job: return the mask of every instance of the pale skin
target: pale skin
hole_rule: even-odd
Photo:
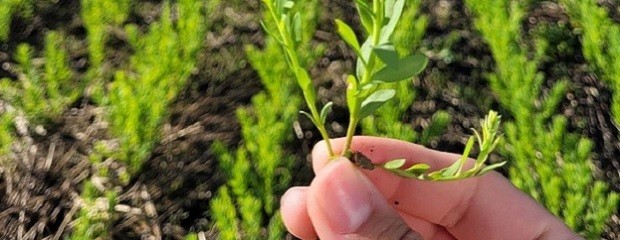
[[[516,188],[506,179],[498,173],[492,172],[480,177],[450,182],[426,182],[401,178],[381,169],[369,170],[362,170],[343,157],[330,160],[325,143],[321,142],[315,146],[312,153],[313,166],[316,176],[309,187],[293,187],[286,192],[281,201],[281,209],[283,220],[289,232],[302,239],[426,239],[430,240],[457,239],[500,239],[504,240],[551,239],[583,239],[574,233],[562,222],[528,196]],[[426,162],[435,169],[446,167],[461,156],[458,155],[430,150],[419,145],[392,139],[372,137],[355,137],[351,148],[353,152],[361,152],[376,164],[399,158],[405,158],[409,164]],[[331,141],[335,152],[340,152],[344,144],[344,139],[335,139]]]

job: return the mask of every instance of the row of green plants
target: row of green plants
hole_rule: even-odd
[[[403,117],[405,117],[415,100],[416,95],[416,91],[411,81],[401,81],[396,83],[391,83],[389,87],[395,89],[395,94],[392,101],[387,102],[372,115],[362,120],[360,126],[363,134],[368,135],[390,137],[412,142],[417,142],[424,145],[428,144],[434,137],[440,134],[447,126],[450,122],[451,118],[447,112],[441,111],[436,112],[432,117],[430,125],[420,133],[415,132],[409,123],[405,123]],[[401,21],[396,27],[392,40],[397,51],[400,55],[407,56],[412,54],[417,51],[420,45],[428,24],[428,17],[420,13],[422,0],[414,0],[405,2],[405,7],[402,14],[402,18],[408,21]]]
[[[278,207],[278,199],[289,186],[292,179],[291,169],[300,160],[283,149],[284,145],[292,141],[294,135],[291,127],[298,116],[298,112],[302,101],[296,88],[295,83],[287,66],[281,59],[284,53],[274,38],[266,36],[264,49],[259,49],[254,46],[248,46],[246,50],[247,57],[259,76],[264,90],[253,97],[250,106],[239,108],[235,113],[240,124],[242,141],[236,150],[230,150],[222,142],[217,142],[211,147],[219,160],[219,167],[227,182],[219,188],[216,195],[211,201],[211,216],[220,239],[283,239],[286,232],[280,218]],[[304,2],[302,14],[296,16],[297,21],[305,23],[303,31],[299,31],[298,40],[301,48],[307,49],[304,53],[300,65],[311,66],[323,52],[324,47],[311,42],[321,10],[321,1],[313,0]],[[274,22],[270,19],[269,12],[264,12],[263,25],[268,31],[273,31]]]
[[[620,25],[614,22],[605,8],[599,5],[594,1],[586,1],[562,0],[561,2],[566,8],[571,21],[577,28],[581,30],[581,41],[583,48],[583,53],[589,64],[591,69],[603,80],[613,93],[611,111],[616,124],[620,124],[620,69],[616,66],[620,66]]]
[[[69,104],[73,103],[81,94],[82,86],[74,76],[69,64],[64,41],[64,34],[52,31],[45,36],[44,49],[41,58],[36,58],[34,48],[27,44],[21,44],[17,46],[14,57],[17,64],[15,70],[19,79],[14,80],[6,78],[0,81],[0,95],[13,106],[23,111],[31,123],[38,124],[43,124],[48,123],[61,114]]]
[[[506,140],[502,154],[509,162],[509,175],[512,182],[524,191],[528,193],[553,213],[563,219],[574,230],[588,239],[598,239],[611,216],[618,207],[618,194],[610,192],[606,183],[595,179],[591,159],[592,141],[567,131],[567,120],[555,112],[564,95],[570,88],[570,84],[565,80],[557,81],[545,95],[541,89],[546,77],[538,69],[549,44],[540,36],[529,36],[533,39],[527,39],[521,27],[528,7],[528,2],[514,1],[470,0],[465,2],[475,16],[474,25],[489,46],[497,69],[487,76],[491,88],[498,98],[501,105],[513,119],[505,124]]]
[[[16,64],[12,66],[11,70],[17,77],[16,79],[4,78],[0,79],[0,174],[10,176],[17,165],[15,160],[22,155],[13,153],[13,144],[18,144],[19,140],[17,136],[17,116],[23,128],[23,122],[33,127],[37,126],[46,127],[50,124],[71,104],[80,96],[81,86],[76,80],[69,66],[69,60],[66,52],[64,36],[61,32],[51,31],[44,36],[43,51],[39,54],[29,44],[20,44],[16,47],[14,57]],[[0,27],[8,27],[9,22],[0,23]]]
[[[93,155],[89,156],[94,168],[93,180],[105,180],[104,189],[97,188],[93,182],[85,183],[82,195],[83,204],[72,235],[72,239],[92,239],[109,237],[109,225],[114,219],[113,210],[120,187],[127,185],[132,177],[140,171],[143,163],[147,160],[154,146],[162,137],[161,127],[168,117],[168,107],[187,82],[196,64],[197,54],[202,46],[206,27],[206,2],[202,1],[182,0],[175,3],[164,2],[159,20],[150,24],[145,33],[137,26],[132,24],[124,24],[124,33],[127,41],[133,52],[125,68],[121,68],[115,71],[108,88],[98,88],[105,92],[99,100],[108,109],[107,116],[109,131],[115,140],[116,146],[111,146],[102,142],[96,143]],[[127,12],[131,10],[129,1],[101,1],[97,3],[89,2],[89,8],[106,7],[117,10],[117,14],[108,15],[109,19],[90,24],[89,34],[102,38],[110,24],[119,25],[123,23]],[[90,58],[96,68],[91,71],[101,71],[101,64],[104,58],[106,41],[93,43],[101,46],[90,47]],[[91,15],[101,13],[92,9],[83,14],[91,19],[103,16]],[[109,159],[122,164],[123,167],[112,169]],[[104,77],[103,73],[88,76]],[[174,19],[173,10],[180,17]],[[103,84],[95,80],[92,84]],[[211,0],[209,4],[218,4]]]
[[[30,46],[24,43],[16,47],[14,58],[17,63],[13,70],[18,79],[1,79],[0,84],[0,95],[5,102],[0,112],[0,153],[5,167],[11,165],[10,152],[15,130],[13,116],[23,113],[31,124],[46,126],[55,121],[69,106],[82,96],[90,97],[107,110],[104,117],[108,123],[111,140],[97,142],[89,159],[92,164],[92,178],[84,182],[80,200],[81,208],[75,221],[70,239],[92,239],[109,238],[109,228],[116,216],[113,211],[119,192],[141,168],[161,136],[161,127],[168,116],[167,108],[184,86],[195,68],[198,51],[202,48],[207,25],[207,9],[211,9],[220,2],[184,0],[163,3],[159,20],[149,25],[147,30],[126,22],[134,3],[123,0],[82,0],[81,14],[87,34],[85,39],[88,43],[89,69],[83,74],[75,73],[70,67],[64,33],[54,31],[46,32],[43,51],[40,55]],[[123,38],[133,53],[125,60],[126,64],[113,64],[106,61],[111,49],[108,42],[114,32],[116,38],[120,31]],[[8,7],[15,13],[26,10],[30,1],[9,1],[0,5],[0,10],[5,11]],[[9,27],[11,16],[2,14],[1,30]],[[114,162],[119,163],[121,167],[112,168]]]

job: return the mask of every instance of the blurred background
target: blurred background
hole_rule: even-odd
[[[279,48],[260,26],[272,27],[259,0],[180,0],[172,1],[86,0],[0,0],[0,230],[0,239],[294,239],[283,226],[278,213],[279,198],[289,186],[309,184],[313,176],[308,154],[321,135],[297,111],[305,109],[301,94]],[[461,153],[468,138],[489,109],[502,114],[504,138],[490,162],[509,161],[500,172],[587,239],[620,239],[620,220],[617,215],[620,183],[620,2],[615,0],[514,1],[510,0],[408,0],[393,39],[400,54],[420,53],[430,58],[428,68],[416,78],[398,84],[396,98],[362,123],[357,134],[388,136],[421,144],[433,149]],[[303,35],[299,51],[319,93],[318,106],[334,101],[334,110],[327,120],[331,136],[344,136],[348,118],[344,96],[346,86],[342,76],[354,71],[356,54],[335,34],[334,19],[341,19],[354,27],[359,39],[365,39],[353,0],[298,0],[293,7],[302,9]]]

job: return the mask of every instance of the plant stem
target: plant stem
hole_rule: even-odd
[[[381,31],[383,23],[384,15],[384,0],[374,0],[373,3],[373,12],[375,13],[375,17],[376,17],[373,22],[373,31],[372,35],[373,39],[373,45],[375,46],[379,44],[380,39],[381,35]]]
[[[325,140],[327,148],[329,155],[330,158],[332,158],[335,156],[336,156],[333,150],[330,140],[329,136],[325,127],[323,124],[319,124],[321,125],[317,125],[317,127],[323,139]]]
[[[283,46],[285,53],[290,61],[289,63],[291,68],[295,70],[295,77],[299,79],[302,76],[298,76],[297,69],[300,68],[300,62],[295,47],[295,42],[289,31],[283,26],[285,26],[282,22],[283,20],[277,15],[271,2],[265,1],[267,7],[271,14],[273,19],[277,22],[277,29],[283,42]],[[302,90],[303,96],[304,94],[304,99],[311,113],[313,120],[323,139],[325,140],[330,157],[335,156],[326,127],[321,120],[318,110],[316,107],[316,103],[309,97],[307,92]]]
[[[351,157],[352,151],[351,153],[350,148],[355,130],[359,121],[359,111],[361,107],[361,101],[356,101],[353,105],[354,109],[350,109],[350,118],[349,125],[347,129],[345,144],[341,155],[348,158]],[[375,14],[375,19],[373,20],[372,43],[373,46],[378,46],[381,38],[381,30],[383,26],[382,20],[384,17],[384,0],[373,0],[373,11]],[[368,62],[365,68],[366,70],[360,82],[354,86],[356,94],[360,94],[362,87],[370,82],[375,71],[376,63],[376,58],[375,54],[370,54]],[[361,58],[364,56],[358,56]]]
[[[352,154],[350,150],[350,148],[354,134],[355,134],[355,130],[357,123],[358,119],[352,116],[351,115],[349,125],[347,129],[346,139],[344,147],[341,156],[348,158],[350,158]]]

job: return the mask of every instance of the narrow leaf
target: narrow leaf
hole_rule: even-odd
[[[295,72],[296,77],[299,85],[301,88],[307,103],[310,104],[315,104],[316,100],[316,91],[312,83],[312,81],[308,73],[304,68],[298,67]]]
[[[367,34],[371,33],[372,32],[373,24],[373,14],[372,10],[364,0],[355,0],[356,5],[357,9],[362,25],[364,28]]]
[[[386,10],[385,8],[386,13],[386,17],[389,17],[389,22],[384,26],[382,30],[380,42],[383,43],[388,42],[396,27],[402,14],[405,2],[404,0],[396,0],[390,10],[390,6],[386,6]]]
[[[296,13],[293,18],[293,25],[294,41],[297,43],[299,43],[302,39],[303,36],[302,29],[301,17],[299,13]]]
[[[349,25],[342,21],[336,18],[335,22],[337,27],[337,30],[340,36],[356,53],[359,57],[361,55],[361,51],[359,42],[355,33],[351,27]]]
[[[416,175],[421,175],[427,172],[430,168],[431,167],[427,164],[421,163],[420,164],[416,164],[406,169],[405,171],[411,174]]]
[[[357,91],[357,81],[356,77],[352,75],[348,75],[347,80],[348,86],[346,90],[346,94],[347,106],[350,111],[354,111],[355,110]],[[356,112],[351,112],[350,114],[354,115],[358,114]]]
[[[361,50],[361,52],[358,56],[356,64],[356,74],[358,78],[359,79],[363,79],[364,74],[366,74],[367,68],[366,70],[366,65],[368,61],[370,58],[372,51],[372,45],[371,38],[369,38],[362,44],[360,52]]]
[[[321,122],[324,124],[326,121],[327,116],[332,109],[333,103],[331,101],[324,105],[320,113]]]
[[[282,5],[283,8],[289,9],[293,8],[294,4],[294,2],[289,0],[290,1],[284,1]]]
[[[360,115],[360,119],[362,118],[370,115],[395,95],[395,90],[391,89],[382,89],[377,91],[372,94],[362,102],[361,107]]]
[[[385,67],[378,72],[373,76],[373,81],[386,82],[395,82],[403,80],[408,79],[418,74],[427,66],[428,60],[425,56],[421,55],[412,55],[402,59],[398,61],[398,64],[394,65],[389,65]]]
[[[481,169],[477,175],[481,175],[485,173],[501,167],[507,163],[505,160],[504,162],[496,163],[485,167]]]
[[[406,162],[406,160],[404,159],[394,159],[396,160],[391,160],[387,162],[384,163],[383,166],[385,169],[392,170],[401,168]]]

